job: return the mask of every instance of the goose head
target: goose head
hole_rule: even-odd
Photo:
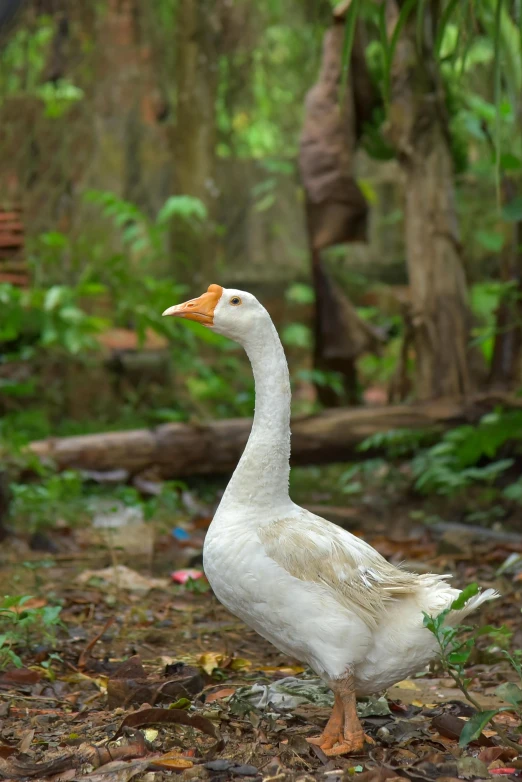
[[[240,343],[247,341],[249,336],[257,332],[261,323],[268,319],[268,314],[265,309],[251,293],[235,289],[226,288],[213,283],[201,296],[171,307],[162,312],[163,316],[174,316],[198,322],[222,335],[226,336]]]

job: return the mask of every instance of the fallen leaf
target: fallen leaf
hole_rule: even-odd
[[[199,669],[188,665],[182,665],[179,673],[167,679],[155,679],[130,676],[129,678],[111,677],[107,685],[108,705],[112,709],[122,706],[126,707],[131,704],[146,704],[153,705],[162,701],[177,701],[181,698],[189,699],[203,690],[205,685],[205,680]]]
[[[108,618],[100,632],[95,635],[86,645],[82,651],[79,657],[78,662],[78,668],[80,669],[84,668],[89,657],[91,651],[96,644],[102,637],[107,630],[111,627],[115,620],[114,615]]]
[[[218,700],[228,697],[235,694],[235,688],[224,688],[206,696],[205,703],[211,703]]]
[[[137,760],[129,762],[119,761],[113,761],[102,766],[92,773],[85,776],[81,776],[82,781],[86,780],[89,782],[128,782],[134,777],[146,771],[149,765],[149,759],[145,760]]]
[[[198,664],[208,675],[212,675],[213,671],[218,668],[222,667],[223,662],[227,659],[220,653],[212,652],[208,652],[201,655],[197,660]]]
[[[466,779],[486,779],[490,776],[488,770],[485,764],[476,757],[467,756],[457,759],[458,777]]]
[[[492,746],[484,749],[479,753],[478,757],[481,761],[487,765],[500,758],[504,751],[505,750],[501,747]]]
[[[233,658],[229,666],[230,670],[236,671],[248,669],[252,668],[252,661],[242,658]]]
[[[465,720],[447,713],[443,713],[434,717],[431,722],[431,726],[442,736],[455,740],[459,739],[465,725],[467,724]],[[482,734],[470,743],[484,747],[490,747],[494,745],[491,739]]]
[[[402,681],[397,683],[395,686],[402,689],[411,690],[418,690],[419,688],[417,684],[411,680],[404,680]]]
[[[19,746],[19,750],[22,754],[26,754],[29,750],[35,734],[35,730],[32,729],[25,732],[22,737]]]
[[[176,709],[150,708],[146,708],[128,715],[122,722],[115,735],[113,741],[122,735],[125,728],[139,728],[154,725],[186,725],[194,728],[216,739],[217,743],[215,750],[224,746],[223,740],[219,730],[209,719],[197,714],[191,715],[184,710]]]
[[[180,770],[193,767],[194,763],[190,760],[182,756],[179,750],[172,750],[157,758],[151,759],[151,766],[169,769]]]
[[[368,771],[356,774],[353,779],[359,782],[391,782],[394,780],[399,780],[404,782],[404,777],[397,777],[397,772],[393,770],[383,767],[377,767]]]
[[[28,609],[36,609],[45,607],[47,604],[47,600],[43,598],[37,598],[33,597],[26,601],[21,605],[13,606],[10,610],[18,614],[22,613]]]
[[[15,684],[26,685],[34,684],[41,680],[40,672],[26,668],[20,668],[3,672],[0,676],[0,685],[11,685]]]
[[[256,670],[266,673],[280,673],[286,676],[294,676],[301,673],[305,671],[305,667],[298,665],[293,666],[284,666],[280,667],[274,666],[264,666],[256,667]]]

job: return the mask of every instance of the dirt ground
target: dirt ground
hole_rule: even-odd
[[[56,635],[19,649],[24,668],[8,667],[0,676],[0,779],[107,782],[177,779],[291,781],[405,778],[411,780],[490,778],[497,775],[519,779],[522,765],[515,749],[505,747],[494,731],[485,730],[479,740],[463,750],[458,745],[459,732],[474,711],[451,680],[442,678],[439,667],[392,687],[384,698],[359,703],[368,742],[362,755],[329,759],[304,739],[319,732],[329,716],[328,697],[298,661],[289,659],[225,611],[199,579],[184,585],[173,582],[170,571],[189,565],[197,567],[207,519],[192,518],[181,542],[164,528],[154,535],[152,561],[145,562],[94,535],[90,528],[55,530],[51,552],[34,552],[23,538],[12,537],[2,544],[0,556],[0,589],[3,594],[32,594],[29,608],[61,603],[63,626]],[[460,587],[473,581],[502,590],[503,598],[472,617],[477,624],[507,625],[514,633],[513,645],[520,647],[521,581],[511,575],[495,575],[509,556],[522,551],[522,537],[480,539],[459,529],[443,532],[376,520],[372,526],[365,519],[365,537],[389,559],[419,570],[452,573]],[[500,705],[494,688],[514,676],[501,653],[485,643],[475,650],[467,673],[474,696],[485,710]],[[297,680],[305,690],[300,702],[272,700],[280,681]],[[363,520],[360,512],[333,508],[328,513],[357,533]],[[506,710],[497,719],[517,743],[515,715]],[[265,694],[265,703],[258,703],[260,692]]]

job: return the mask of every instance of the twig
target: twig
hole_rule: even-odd
[[[115,621],[114,615],[107,620],[107,621],[100,632],[90,641],[87,644],[82,651],[79,657],[77,665],[80,670],[85,667],[91,651],[96,644],[104,634]]]

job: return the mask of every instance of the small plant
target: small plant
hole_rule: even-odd
[[[4,669],[11,664],[21,668],[23,664],[18,652],[19,649],[40,643],[54,641],[57,629],[64,626],[60,618],[61,606],[32,607],[28,604],[32,597],[27,595],[24,596],[5,596],[0,603],[0,670]]]
[[[362,493],[367,489],[381,484],[383,492],[395,490],[398,484],[402,483],[404,479],[400,472],[392,464],[387,462],[384,459],[376,458],[367,460],[352,465],[340,475],[339,482],[342,493],[350,495],[357,495]]]
[[[205,594],[210,591],[210,586],[207,580],[203,578],[195,579],[190,577],[187,581],[185,585],[185,590],[194,594]]]
[[[416,454],[420,449],[433,442],[436,436],[436,432],[432,429],[396,429],[377,433],[367,438],[358,446],[358,450],[362,452],[366,452],[374,450],[384,450],[389,459],[412,455]]]
[[[438,439],[436,429],[401,429],[378,433],[364,440],[358,448],[363,452],[383,450],[389,459],[412,456],[411,469],[414,479],[414,489],[420,493],[453,496],[473,485],[493,486],[499,477],[515,463],[512,458],[495,459],[501,448],[508,446],[513,450],[522,438],[522,412],[518,410],[508,411],[497,410],[484,416],[476,426],[466,425],[460,426],[446,432]],[[521,484],[517,482],[504,490],[504,498],[517,502],[522,499]]]
[[[483,627],[470,636],[471,627],[460,625],[452,626],[446,624],[446,620],[451,611],[461,610],[469,599],[479,592],[478,584],[474,583],[466,587],[450,607],[433,618],[424,612],[424,625],[436,638],[439,648],[441,665],[445,673],[452,678],[467,700],[474,706],[477,711],[464,726],[459,739],[460,746],[464,747],[478,738],[489,722],[505,744],[518,750],[521,748],[507,737],[503,728],[494,721],[495,716],[504,711],[514,712],[522,722],[522,688],[514,682],[506,682],[495,689],[496,695],[506,702],[506,706],[484,711],[481,706],[469,691],[471,680],[466,674],[465,667],[475,646],[477,638],[482,635],[503,636],[504,641],[510,633],[506,628]],[[512,654],[503,649],[505,655],[518,675],[522,685],[522,651],[517,651]]]
[[[493,485],[499,476],[513,465],[512,458],[495,459],[501,447],[509,443],[515,443],[522,438],[522,411],[497,411],[484,416],[475,427],[469,425],[458,427],[444,434],[440,442],[419,454],[412,462],[412,471],[415,478],[415,489],[421,493],[434,493],[444,495],[453,495],[474,484]],[[484,465],[480,461],[488,461]]]
[[[54,525],[58,517],[71,522],[77,518],[83,499],[83,488],[81,476],[76,472],[69,470],[62,473],[51,473],[44,476],[41,482],[27,483],[11,483],[10,487],[13,497],[11,512],[12,517],[23,522],[31,532]]]

